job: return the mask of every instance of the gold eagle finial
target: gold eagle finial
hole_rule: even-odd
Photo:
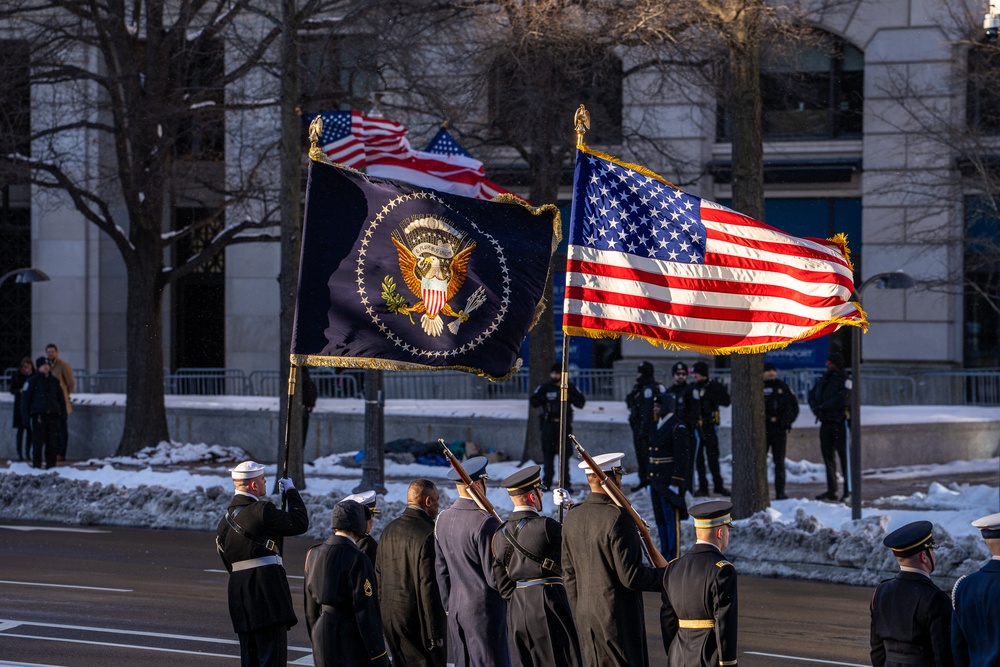
[[[583,104],[581,104],[575,113],[574,120],[577,146],[579,147],[584,145],[584,136],[586,131],[590,129],[590,115]]]

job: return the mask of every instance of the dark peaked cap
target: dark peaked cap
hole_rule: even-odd
[[[513,473],[502,481],[501,485],[507,489],[508,493],[512,496],[522,495],[530,491],[535,488],[544,488],[541,482],[540,469],[539,465],[533,465]]]
[[[474,482],[487,477],[486,468],[489,461],[486,456],[477,456],[468,459],[462,464],[470,479]],[[456,470],[453,469],[448,472],[447,479],[461,483],[461,480]]]
[[[895,557],[904,558],[914,555],[928,548],[936,548],[932,535],[933,524],[928,521],[916,521],[905,525],[889,533],[883,540],[883,545],[891,549]]]
[[[688,512],[694,519],[695,528],[699,528],[708,529],[730,524],[732,523],[731,515],[732,503],[729,501],[720,500],[716,501],[709,501],[698,504],[688,508]]]

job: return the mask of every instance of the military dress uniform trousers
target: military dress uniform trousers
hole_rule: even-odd
[[[252,631],[238,634],[241,650],[241,667],[284,667],[287,663],[287,629],[282,625],[274,625]]]

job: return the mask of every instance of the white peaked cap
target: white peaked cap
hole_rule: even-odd
[[[239,464],[235,467],[229,470],[233,480],[251,479],[263,475],[266,468],[264,465],[253,461],[246,461]]]
[[[376,492],[372,490],[362,492],[353,494],[343,498],[340,502],[351,500],[357,502],[362,505],[371,508],[375,507],[377,500]]]
[[[608,472],[617,467],[621,467],[621,463],[625,454],[621,452],[600,454],[593,457],[594,461],[601,470]],[[587,471],[587,474],[594,474],[590,468],[586,461],[581,461],[578,465],[579,468]]]

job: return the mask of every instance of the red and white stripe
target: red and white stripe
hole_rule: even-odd
[[[425,311],[428,317],[433,318],[443,309],[447,301],[447,295],[445,291],[438,289],[424,287],[421,291],[425,307]]]
[[[369,161],[367,172],[372,175],[384,178],[388,178],[467,197],[480,198],[481,184],[485,179],[483,164],[477,160],[459,155],[444,155],[412,150],[410,156],[405,158],[387,157]]]
[[[363,128],[363,116],[355,111],[351,111],[351,133],[341,138],[322,146],[322,150],[326,153],[333,162],[354,168],[362,168],[366,162],[365,144],[361,136]]]

